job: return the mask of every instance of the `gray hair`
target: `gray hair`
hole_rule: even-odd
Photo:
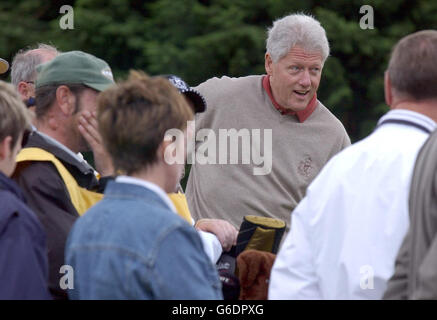
[[[20,50],[14,57],[12,62],[11,71],[11,81],[13,85],[17,88],[20,81],[35,81],[37,76],[36,67],[37,65],[42,63],[42,58],[40,54],[35,52],[35,53],[30,51],[37,49],[42,49],[46,51],[50,51],[57,55],[60,53],[55,47],[50,45],[44,44],[39,44],[35,47],[30,47]]]
[[[299,13],[289,15],[275,21],[274,22],[272,27],[268,29],[268,35],[266,48],[272,59],[276,63],[283,57],[287,55],[292,48],[297,45],[302,47],[305,51],[317,51],[321,53],[322,57],[322,62],[324,63],[329,55],[329,45],[324,28],[321,25],[319,21],[308,15]]]

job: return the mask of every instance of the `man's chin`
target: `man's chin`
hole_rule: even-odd
[[[308,102],[295,102],[286,107],[289,109],[295,112],[299,112],[300,111],[305,110],[308,104]]]

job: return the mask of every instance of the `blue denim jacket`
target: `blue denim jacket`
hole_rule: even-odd
[[[221,285],[216,270],[205,253],[199,236],[194,228],[172,211],[156,193],[142,186],[110,181],[106,188],[104,199],[93,207],[77,220],[68,237],[66,248],[66,263],[74,268],[74,288],[68,290],[69,298],[74,299],[179,299],[183,300],[202,299],[222,299]]]

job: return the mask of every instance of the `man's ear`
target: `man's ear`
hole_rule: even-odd
[[[64,115],[68,116],[73,114],[75,112],[76,98],[75,96],[67,86],[63,85],[60,85],[56,90],[56,100],[57,104]]]
[[[10,136],[5,137],[0,143],[0,161],[9,158],[12,151],[11,148],[12,137]]]
[[[26,100],[30,98],[32,95],[32,93],[29,87],[29,84],[23,81],[21,81],[18,83],[17,90],[21,96],[22,100]]]
[[[165,137],[162,141],[157,150],[157,157],[159,162],[161,162],[162,161],[167,163],[166,158],[167,157],[173,158],[174,156],[174,154],[175,148],[170,147],[170,145],[174,143],[170,136],[165,136]],[[167,155],[166,157],[166,153],[167,151]]]
[[[391,106],[393,102],[392,88],[390,79],[388,71],[385,71],[384,76],[384,89],[385,101],[388,106]]]
[[[267,74],[271,76],[273,71],[272,68],[272,66],[273,62],[271,57],[269,53],[266,53],[265,56],[265,69]]]

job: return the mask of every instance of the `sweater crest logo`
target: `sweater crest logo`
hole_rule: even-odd
[[[303,176],[303,177],[308,178],[311,176],[314,169],[312,158],[308,155],[305,155],[304,159],[300,161],[298,168],[298,173]]]

